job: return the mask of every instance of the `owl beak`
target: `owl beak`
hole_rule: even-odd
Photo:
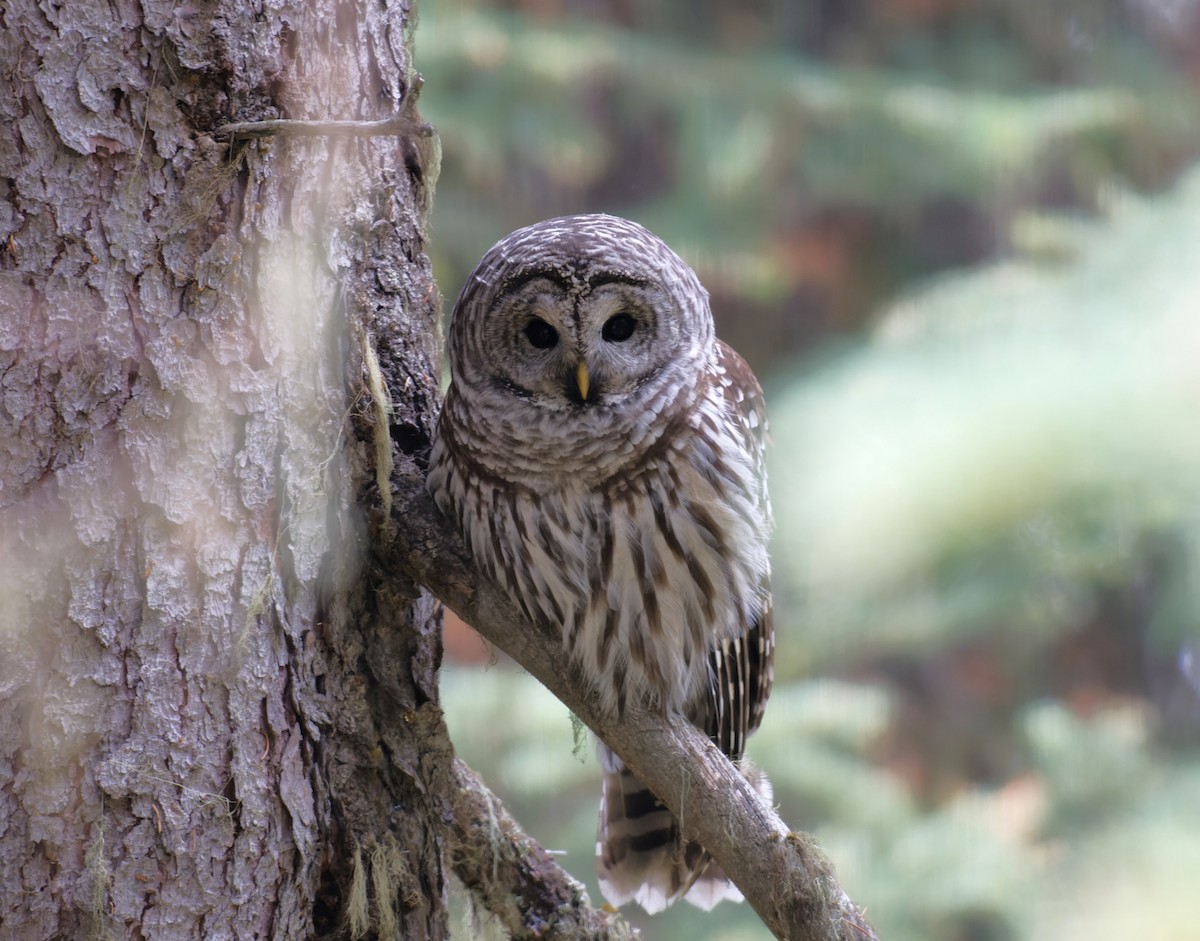
[[[588,397],[590,381],[589,373],[585,362],[581,360],[578,365],[576,371],[576,383],[582,399],[587,402]]]

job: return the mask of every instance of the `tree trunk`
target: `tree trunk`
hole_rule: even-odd
[[[427,442],[435,407],[436,297],[424,248],[425,174],[435,172],[411,112],[410,5],[362,0],[322,3],[7,0],[0,13],[0,437],[0,931],[0,939],[445,937],[446,879],[442,855],[452,758],[436,704],[437,610],[413,584],[375,577],[372,548],[386,512],[392,440],[401,462]],[[216,130],[230,122],[280,118],[376,120],[401,115],[389,134],[327,132],[248,139]],[[399,394],[389,414],[381,378]]]

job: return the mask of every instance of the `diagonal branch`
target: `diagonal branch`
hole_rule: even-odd
[[[395,538],[392,565],[421,584],[536,677],[599,736],[682,821],[685,835],[701,841],[776,937],[796,941],[878,941],[872,928],[838,883],[828,861],[807,834],[792,832],[742,775],[701,732],[679,717],[663,716],[633,704],[622,720],[602,713],[574,672],[564,666],[561,640],[549,626],[528,624],[496,586],[477,578],[461,539],[436,509],[426,491],[424,479],[411,460],[403,460],[393,476]]]
[[[582,885],[570,877],[544,849],[524,833],[488,788],[464,762],[456,759],[453,766],[454,786],[451,796],[455,844],[452,854],[452,867],[460,879],[480,897],[486,907],[498,918],[512,939],[537,938],[541,941],[633,941],[638,933],[616,914],[592,908]]]

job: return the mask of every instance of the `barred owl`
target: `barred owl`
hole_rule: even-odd
[[[736,762],[760,722],[772,679],[773,634],[767,545],[771,517],[764,474],[765,419],[761,390],[742,358],[715,337],[707,295],[692,270],[663,242],[639,224],[607,215],[582,215],[547,220],[512,233],[487,252],[465,285],[454,310],[447,343],[452,376],[433,447],[429,483],[440,509],[458,522],[478,568],[507,592],[527,617],[559,627],[566,651],[604,710],[616,715],[631,701],[686,716]],[[614,906],[635,900],[652,913],[683,897],[704,909],[742,896],[702,847],[682,839],[677,822],[610,750],[600,745],[603,782],[596,858],[603,892]],[[760,775],[755,785],[769,796],[769,786]]]

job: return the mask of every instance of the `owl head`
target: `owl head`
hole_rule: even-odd
[[[489,250],[472,273],[455,306],[448,341],[452,378],[457,394],[509,421],[596,423],[600,414],[637,415],[640,408],[661,408],[664,390],[686,392],[711,360],[715,341],[707,295],[692,270],[661,240],[636,222],[594,213],[550,219],[512,232]]]

